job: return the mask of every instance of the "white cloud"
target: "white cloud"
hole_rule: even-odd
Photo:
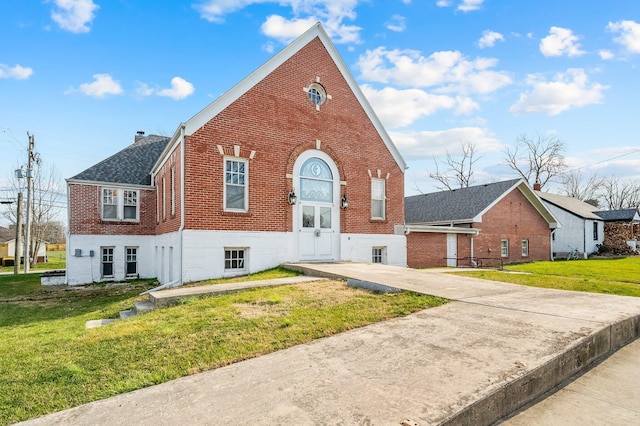
[[[7,78],[16,79],[20,80],[29,78],[33,73],[33,69],[28,67],[23,67],[19,65],[16,65],[12,67],[4,64],[0,64],[0,78]]]
[[[430,159],[434,156],[442,156],[463,144],[471,142],[476,145],[476,154],[480,154],[490,152],[496,152],[501,150],[505,147],[498,139],[494,137],[488,129],[480,127],[462,127],[436,131],[422,131],[390,132],[390,136],[404,157],[410,160],[423,159]]]
[[[468,114],[480,108],[474,101],[468,98],[431,94],[419,89],[412,89],[400,90],[389,87],[378,90],[364,83],[361,89],[386,128],[396,128],[408,126],[420,118],[431,115],[440,110],[453,110],[457,114]]]
[[[602,49],[603,50],[599,50],[598,54],[602,60],[610,60],[614,58],[614,53],[608,50]]]
[[[270,15],[262,25],[261,28],[262,32],[266,35],[286,43],[297,37],[308,29],[318,21],[314,18],[298,19],[296,18],[288,20],[278,15]]]
[[[390,20],[385,23],[386,28],[392,31],[397,32],[403,32],[406,28],[406,26],[405,17],[398,15],[393,15]]]
[[[54,4],[59,9],[51,11],[51,19],[55,22],[64,30],[74,33],[85,33],[90,31],[89,26],[95,17],[94,12],[100,7],[91,0],[54,0]]]
[[[542,54],[547,57],[552,56],[559,56],[566,55],[570,57],[579,56],[583,55],[585,52],[580,50],[580,43],[578,43],[579,37],[573,34],[573,32],[569,29],[554,26],[550,28],[550,34],[542,39],[539,47]]]
[[[225,16],[254,4],[267,3],[276,3],[281,6],[291,6],[293,17],[289,18],[278,15],[270,15],[262,25],[262,30],[265,35],[275,38],[283,42],[287,42],[301,34],[317,21],[322,22],[329,35],[333,38],[336,43],[360,43],[360,27],[345,24],[344,20],[352,20],[356,18],[355,8],[361,0],[208,0],[194,6],[200,13],[202,18],[218,23],[223,22]]]
[[[608,27],[607,25],[608,30],[618,35],[614,39],[615,42],[625,47],[630,53],[640,53],[640,23],[628,20],[613,22],[615,23],[609,22]]]
[[[193,94],[195,90],[193,85],[189,82],[180,77],[174,77],[171,81],[171,88],[161,90],[157,91],[157,95],[160,96],[169,97],[175,100],[180,100],[185,98]]]
[[[480,9],[485,0],[461,0],[457,5],[456,9],[463,12],[478,10]],[[439,7],[449,7],[453,6],[454,2],[453,0],[437,0],[435,4]]]
[[[137,86],[135,90],[136,96],[141,97],[147,97],[152,95],[155,91],[154,89],[150,88],[148,84],[140,82],[137,82]]]
[[[552,81],[547,81],[540,75],[528,75],[528,84],[533,88],[529,91],[521,94],[518,101],[510,107],[509,111],[514,114],[534,113],[539,112],[549,115],[557,115],[570,109],[583,107],[587,105],[601,103],[604,97],[603,92],[609,87],[596,83],[589,84],[587,75],[583,69],[569,69],[564,73],[558,73]]]
[[[66,92],[67,94],[79,91],[83,94],[88,96],[101,98],[107,95],[117,95],[123,92],[119,82],[114,80],[109,74],[93,74],[94,81],[91,83],[87,83],[81,84],[78,90],[72,89]]]
[[[477,43],[480,48],[493,47],[496,41],[503,41],[505,40],[503,35],[497,32],[492,31],[488,30],[484,30],[482,36]]]
[[[407,87],[435,87],[434,91],[443,93],[476,94],[487,94],[512,83],[511,78],[504,72],[494,71],[490,69],[496,66],[497,60],[489,58],[478,58],[474,60],[469,60],[457,51],[449,51],[435,52],[427,57],[422,56],[420,52],[409,50],[388,50],[383,47],[379,47],[360,56],[356,66],[361,72],[360,78],[370,81]]]

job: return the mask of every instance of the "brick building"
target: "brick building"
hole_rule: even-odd
[[[443,266],[460,266],[493,265],[521,261],[550,260],[552,232],[558,224],[556,218],[523,179],[517,179],[447,191],[412,196],[405,199],[405,212],[408,266],[416,268]]]
[[[406,238],[402,232],[394,232],[404,221],[404,161],[322,27],[318,23],[229,91],[180,126],[171,138],[137,135],[135,144],[68,180],[69,220],[67,279],[70,284],[126,278],[130,276],[157,277],[162,284],[173,285],[215,277],[245,274],[273,267],[284,262],[346,260],[385,263],[406,266]]]

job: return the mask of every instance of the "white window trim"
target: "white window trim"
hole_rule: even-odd
[[[521,253],[522,257],[529,257],[529,240],[527,239],[523,239],[521,243]]]
[[[138,260],[139,248],[138,246],[126,246],[124,249],[124,266],[125,276],[128,277],[135,277],[139,276],[139,264]],[[127,250],[132,249],[136,250],[135,255],[136,273],[132,274],[128,273],[128,255]]]
[[[167,189],[166,184],[166,178],[163,174],[162,179],[162,222],[166,221],[166,193]]]
[[[171,217],[175,217],[175,195],[176,197],[175,190],[175,166],[172,166],[170,170],[170,184],[171,186],[170,191],[171,195],[170,200],[170,213]]]
[[[243,264],[243,268],[226,268],[226,265],[224,265],[224,271],[226,275],[229,275],[248,272],[249,251],[249,247],[225,247],[223,254],[223,262],[226,263],[226,251],[244,251]]]
[[[102,278],[111,279],[115,277],[115,246],[101,246],[100,249],[100,277]],[[104,258],[104,250],[109,250],[107,249],[111,249],[111,254],[112,258],[109,263],[111,263],[112,275],[103,275],[104,269],[103,267],[105,263]]]
[[[381,262],[378,263],[383,264],[387,264],[387,247],[385,246],[373,246],[372,249],[372,263],[376,263],[374,262],[373,261],[373,250],[377,249],[381,250]]]
[[[223,181],[223,210],[227,212],[240,212],[244,213],[248,212],[249,200],[249,160],[245,158],[228,156],[225,156],[223,160],[223,173],[222,177]],[[228,208],[226,204],[227,199],[226,194],[227,190],[226,175],[226,165],[227,161],[231,161],[240,162],[244,163],[245,167],[244,201],[245,209]]]
[[[501,257],[508,257],[509,255],[509,240],[507,239],[502,239],[501,242]],[[506,245],[504,244],[505,242],[506,244]]]
[[[371,220],[385,220],[386,218],[386,180],[381,178],[371,178]],[[374,182],[381,182],[383,187],[383,192],[382,199],[378,199],[374,198]],[[377,200],[382,202],[382,217],[374,216],[373,207],[373,200]]]
[[[113,187],[100,187],[100,214],[101,220],[112,222],[120,221],[129,222],[139,222],[140,218],[140,210],[141,204],[140,195],[140,191],[136,189],[132,189]],[[104,218],[104,190],[113,190],[117,191],[116,200],[116,218]],[[136,218],[124,218],[124,195],[125,191],[134,192],[136,193]]]

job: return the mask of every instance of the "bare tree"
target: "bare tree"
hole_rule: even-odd
[[[55,221],[61,207],[63,195],[60,192],[60,176],[53,165],[45,166],[39,160],[34,166],[33,202],[31,208],[31,227],[29,247],[29,256],[31,260],[30,267],[35,267],[37,260],[37,254],[42,241],[50,234],[51,230],[58,222]],[[10,204],[3,212],[4,217],[15,227],[17,217],[17,209]],[[24,190],[22,183],[13,173],[9,179],[15,194]]]
[[[566,166],[563,153],[565,149],[564,143],[560,139],[555,136],[551,135],[542,136],[538,135],[534,138],[530,138],[523,134],[517,138],[515,145],[511,148],[507,147],[505,154],[505,164],[515,171],[531,185],[539,183],[541,189],[551,180],[556,177],[563,171]]]
[[[603,203],[603,207],[612,210],[631,208],[637,208],[640,204],[640,185],[636,182],[623,180],[617,177],[612,176],[602,180],[602,184],[598,193],[600,199]]]
[[[604,180],[596,174],[592,174],[588,178],[584,176],[581,170],[575,170],[561,175],[561,180],[562,186],[561,191],[567,196],[579,199],[594,205],[598,208],[598,193]]]
[[[435,169],[435,173],[429,173],[429,177],[441,183],[435,186],[441,190],[451,190],[457,188],[469,187],[474,181],[473,176],[474,172],[473,167],[478,160],[475,156],[476,151],[476,147],[475,143],[470,142],[462,145],[462,155],[453,156],[447,151],[446,160],[446,170],[442,173],[434,156]]]

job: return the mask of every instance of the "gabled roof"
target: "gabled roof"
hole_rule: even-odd
[[[388,149],[402,171],[406,169],[407,165],[366,98],[326,32],[320,23],[318,22],[239,83],[184,123],[179,126],[172,140],[171,146],[166,149],[163,157],[169,153],[175,143],[179,142],[180,129],[184,127],[184,134],[189,136],[195,132],[257,84],[317,37],[324,46],[362,107]],[[156,166],[160,166],[161,160]]]
[[[110,157],[91,167],[71,178],[67,181],[85,181],[126,184],[139,185],[151,185],[151,170],[171,138],[155,135],[149,135],[139,140]]]
[[[633,208],[631,209],[625,209],[602,211],[595,211],[594,213],[599,216],[603,220],[609,222],[633,222],[637,223],[640,222],[640,213],[638,208]]]
[[[406,197],[405,202],[405,224],[456,224],[478,222],[482,222],[482,215],[513,190],[518,189],[530,201],[532,205],[550,225],[555,227],[557,223],[556,219],[535,194],[524,180],[520,179],[510,180],[458,189]]]
[[[582,201],[576,198],[555,194],[545,193],[547,192],[536,191],[537,195],[545,201],[579,217],[586,219],[601,220],[601,217],[595,214],[594,211],[598,208],[590,204]]]

